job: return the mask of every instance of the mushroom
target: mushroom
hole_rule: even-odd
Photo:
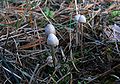
[[[48,56],[46,60],[48,65],[48,66],[53,67],[53,57],[52,56]],[[57,59],[55,59],[55,63],[57,63]]]
[[[80,15],[79,20],[77,20],[81,23],[86,23],[86,17],[84,15]]]
[[[48,64],[48,66],[52,67],[53,65],[53,61],[52,56],[48,56],[46,60]]]
[[[74,18],[75,22],[77,23],[76,32],[76,46],[78,46],[79,40],[79,26],[78,28],[79,24],[79,19],[81,15],[80,14],[76,14]]]
[[[76,14],[78,15],[75,15],[74,19],[77,24],[79,21],[79,19],[81,15],[80,14]]]
[[[48,35],[52,33],[52,34],[56,34],[55,27],[51,24],[47,24],[47,26],[45,28],[45,34]]]
[[[80,43],[81,41],[80,45],[81,43],[81,55],[84,56],[83,51],[83,23],[86,23],[86,17],[84,15],[80,15],[79,20],[80,25],[81,29],[81,38]]]
[[[59,41],[57,37],[53,34],[52,33],[48,35],[47,42],[48,45],[55,47],[58,45],[59,45]]]
[[[55,48],[53,48],[59,45],[59,41],[57,37],[53,34],[51,34],[53,33],[49,34],[47,40],[47,44],[51,46],[51,53],[53,60],[54,68],[56,65],[55,58],[56,60],[55,53]]]

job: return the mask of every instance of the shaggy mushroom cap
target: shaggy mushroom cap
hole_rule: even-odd
[[[53,34],[51,34],[53,33],[49,34],[47,40],[47,44],[51,46],[55,46],[54,47],[59,45],[59,41],[57,37]]]
[[[52,33],[52,34],[56,34],[56,32],[54,26],[51,24],[47,24],[47,26],[45,28],[45,34],[48,35]]]

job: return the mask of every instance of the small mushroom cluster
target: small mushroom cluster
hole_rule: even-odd
[[[76,43],[77,47],[80,41],[79,34],[80,27],[81,29],[81,40],[82,42],[83,32],[83,23],[86,23],[86,17],[84,15],[76,14],[74,18],[74,19],[77,24],[76,32],[77,30],[76,35]],[[78,26],[79,25],[81,26]]]
[[[51,45],[51,55],[53,56],[48,56],[47,58],[47,62],[50,67],[52,67],[52,64],[54,64],[54,68],[56,64],[56,60],[54,47],[55,47],[59,45],[59,41],[57,37],[56,36],[56,32],[55,27],[51,24],[47,24],[47,26],[45,28],[45,33],[47,36],[47,43],[50,47]]]
[[[45,28],[45,33],[48,37],[47,40],[47,44],[51,46],[55,46],[54,47],[59,45],[59,41],[55,34],[56,34],[56,31],[53,25],[51,24],[47,24],[47,26]]]
[[[86,17],[83,15],[78,14],[76,15],[75,16],[75,22],[78,23],[86,23]]]

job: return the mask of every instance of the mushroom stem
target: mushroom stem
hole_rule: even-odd
[[[51,46],[51,53],[53,61],[54,69],[56,65],[55,58],[55,50],[54,46]]]
[[[81,46],[81,56],[83,57],[84,56],[83,51],[83,23],[80,24],[81,30],[81,38],[80,42]]]
[[[79,24],[77,24],[76,31],[76,46],[78,46],[79,40],[79,36],[78,38],[79,35],[79,31],[78,33],[79,29]]]
[[[80,14],[79,14],[75,15],[76,28],[75,31],[77,32],[75,33],[76,39],[76,48],[78,46],[79,42],[79,22]]]

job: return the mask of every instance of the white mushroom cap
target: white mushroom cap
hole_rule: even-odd
[[[59,41],[57,37],[53,34],[52,33],[48,35],[47,42],[48,45],[52,46],[56,47],[55,46],[59,45]]]
[[[47,26],[45,28],[45,34],[48,35],[52,33],[55,34],[56,32],[54,26],[51,24],[47,24]]]
[[[120,33],[120,27],[116,24],[114,24],[112,28],[114,31]]]
[[[49,63],[53,63],[53,61],[52,56],[48,56],[47,59],[48,64]]]
[[[53,57],[52,56],[48,56],[46,60],[48,65],[48,66],[53,67],[54,66],[53,61]],[[55,63],[59,62],[58,61],[55,57]]]
[[[77,24],[79,21],[79,19],[81,15],[80,14],[76,14],[78,15],[75,15],[74,19]]]
[[[86,17],[84,15],[80,15],[79,20],[79,22],[84,23],[86,23]]]
[[[52,67],[53,67],[53,61],[52,56],[48,56],[46,60],[49,66]]]

